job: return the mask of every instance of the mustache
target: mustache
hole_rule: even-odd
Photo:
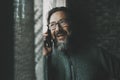
[[[63,30],[61,30],[54,33],[54,34],[56,37],[60,35],[67,35],[67,32]]]

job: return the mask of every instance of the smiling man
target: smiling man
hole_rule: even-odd
[[[61,50],[62,50],[68,47],[67,44],[69,39],[70,33],[69,27],[70,29],[69,22],[68,23],[67,18],[65,12],[61,11],[56,11],[58,12],[53,13],[50,18],[49,23],[49,25],[48,26],[51,31],[52,36],[53,40],[57,43],[55,44],[58,49]]]
[[[65,55],[63,54],[69,51],[70,52],[72,50],[70,44],[71,31],[70,14],[67,8],[65,7],[56,7],[49,11],[48,16],[47,23],[48,21],[48,30],[45,34],[44,32],[44,43],[43,54],[44,56],[52,55],[52,59],[50,59],[51,57],[49,56],[47,62],[48,60],[48,65],[45,66],[49,67],[48,71],[49,75],[48,78],[49,76],[48,80],[70,80],[71,77],[70,76],[71,75],[70,70],[69,62]],[[69,77],[67,76],[66,75],[66,74],[69,75]],[[68,66],[66,69],[65,66]],[[56,64],[57,63],[59,64]]]
[[[70,25],[69,18],[70,20],[69,15],[67,9],[63,7],[59,8],[56,8],[50,11],[48,15],[48,21],[47,19],[48,23],[48,27],[50,31],[51,37],[51,41],[54,43],[51,45],[55,45],[53,47],[56,49],[61,51],[64,50],[68,49],[69,45],[68,46],[70,36],[71,34]],[[47,48],[47,45],[45,49],[44,47],[45,52],[47,52],[43,54],[45,55],[47,54],[52,51],[49,51],[51,50],[49,46],[49,48]],[[44,40],[46,40],[48,36],[48,32],[47,31],[44,35]],[[45,51],[49,50],[48,52]],[[46,42],[45,45],[47,44]]]
[[[46,65],[49,67],[49,71],[47,72],[51,75],[48,76],[48,80],[120,80],[120,59],[117,58],[109,53],[104,49],[100,47],[91,45],[89,46],[85,46],[84,48],[80,48],[77,46],[78,48],[77,52],[74,47],[77,45],[71,46],[73,45],[70,44],[74,44],[75,41],[71,42],[71,38],[73,41],[72,37],[75,31],[73,31],[73,27],[71,23],[70,14],[67,7],[57,7],[50,10],[48,16],[48,30],[45,34],[44,32],[44,42],[43,55],[48,57],[49,58],[48,63],[50,64]],[[80,37],[81,40],[80,34],[79,34],[74,36],[79,37]],[[52,57],[51,57],[48,55],[52,55]],[[74,26],[74,28],[78,28]],[[80,31],[79,29],[78,31]]]

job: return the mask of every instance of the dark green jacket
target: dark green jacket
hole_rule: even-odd
[[[92,48],[94,47],[90,48],[86,48],[82,50],[81,50],[78,52],[72,52],[64,53],[56,51],[50,56],[52,56],[51,59],[50,65],[47,67],[51,67],[49,69],[49,76],[50,76],[48,80],[120,80],[120,59],[117,59],[116,56],[113,55],[107,52],[104,49],[97,47]]]

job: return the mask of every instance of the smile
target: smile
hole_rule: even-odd
[[[65,36],[63,34],[58,34],[57,37]]]
[[[63,35],[58,35],[57,38],[59,40],[64,40],[65,38],[65,36]]]

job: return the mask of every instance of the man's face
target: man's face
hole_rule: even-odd
[[[56,43],[59,47],[59,44],[65,44],[65,46],[68,42],[68,39],[70,35],[70,32],[69,27],[70,29],[69,23],[67,19],[66,14],[62,11],[58,11],[54,13],[53,13],[50,18],[50,22],[49,27],[51,31],[52,37],[56,42]]]

